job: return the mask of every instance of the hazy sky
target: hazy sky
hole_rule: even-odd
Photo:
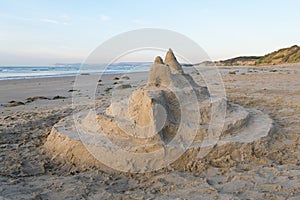
[[[173,0],[153,0],[149,1],[135,0],[121,0],[117,1],[111,0],[104,1],[54,0],[0,0],[0,65],[37,65],[52,64],[58,62],[83,62],[90,52],[107,39],[123,32],[141,28],[162,28],[172,30],[183,34],[197,42],[208,54],[214,60],[224,59],[242,55],[262,55],[271,51],[296,44],[300,44],[300,27],[299,23],[300,15],[300,0],[253,0],[249,1],[235,0],[189,0],[185,1]]]

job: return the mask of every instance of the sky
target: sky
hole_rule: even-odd
[[[300,45],[300,27],[299,23],[300,15],[300,0],[253,0],[249,1],[233,0],[188,0],[184,1],[174,0],[154,0],[148,1],[144,0],[100,0],[96,1],[62,0],[0,0],[0,65],[45,65],[57,63],[82,63],[92,51],[104,42],[114,36],[129,31],[142,28],[157,28],[171,30],[182,34],[193,40],[202,47],[212,60],[225,59],[245,55],[262,55],[281,48],[291,46],[295,44]],[[133,61],[145,61],[140,57]]]

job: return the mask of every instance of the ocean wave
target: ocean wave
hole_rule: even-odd
[[[123,73],[138,72],[145,71],[149,70],[149,65],[142,64],[138,65],[119,65],[113,64],[115,65],[103,66],[46,66],[0,66],[0,80],[11,79],[39,78],[48,77],[76,76],[76,75],[84,73],[85,74],[116,74]]]

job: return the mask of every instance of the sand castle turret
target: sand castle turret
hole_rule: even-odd
[[[266,115],[256,109],[246,109],[238,105],[228,102],[224,99],[213,100],[206,87],[198,85],[190,75],[185,73],[171,49],[169,49],[163,62],[161,58],[157,57],[150,69],[148,81],[144,86],[135,89],[128,88],[115,95],[110,107],[100,107],[95,111],[86,110],[63,120],[54,126],[44,146],[54,155],[58,154],[73,164],[103,168],[103,164],[118,170],[138,172],[151,171],[170,164],[176,169],[193,169],[188,166],[195,166],[195,163],[201,163],[202,159],[216,159],[220,155],[229,154],[236,151],[243,155],[240,159],[244,159],[250,152],[253,143],[268,135],[272,127],[272,120]],[[221,112],[227,112],[226,119],[212,122],[213,116],[217,116]],[[221,133],[216,133],[215,127],[221,127]],[[207,154],[206,158],[198,156]],[[178,159],[183,152],[184,156]],[[212,152],[204,154],[200,152]],[[217,106],[212,107],[213,103]]]
[[[155,59],[154,64],[164,64],[162,58],[159,56],[158,55]]]
[[[179,73],[183,74],[183,70],[182,67],[177,60],[171,48],[170,48],[167,53],[165,57],[164,63],[169,66],[174,73]]]

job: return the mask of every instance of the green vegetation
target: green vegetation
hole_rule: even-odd
[[[300,62],[300,58],[299,60],[300,56],[300,50],[298,51],[289,57],[289,61],[292,62]]]
[[[255,65],[272,64],[278,64],[291,63],[300,62],[300,47],[296,45],[293,46],[288,48],[281,49],[272,53],[266,55],[262,57],[255,62]]]
[[[256,56],[241,56],[239,57],[238,57],[226,60],[220,61],[217,64],[229,66],[240,65],[250,65],[254,64],[257,60],[261,58],[262,57]]]
[[[249,66],[254,65],[271,65],[278,64],[291,63],[295,63],[300,62],[300,47],[296,45],[293,46],[288,48],[284,48],[266,55],[264,56],[242,56],[229,59],[226,60],[216,61],[215,64],[221,66],[226,66],[247,65]]]

